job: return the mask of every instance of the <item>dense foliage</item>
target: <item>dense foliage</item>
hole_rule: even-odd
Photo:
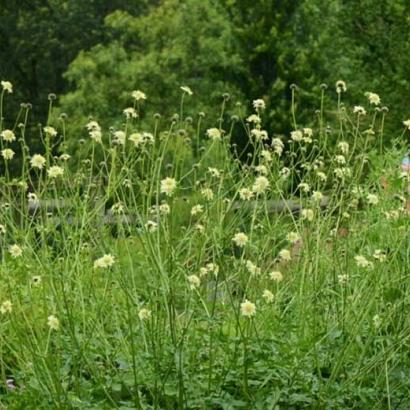
[[[271,132],[288,134],[290,129],[289,110],[291,99],[290,84],[297,83],[296,104],[303,102],[306,121],[312,120],[321,94],[315,87],[326,82],[333,91],[335,81],[342,79],[348,83],[347,101],[359,105],[365,91],[376,92],[383,96],[383,104],[393,107],[390,133],[410,111],[407,95],[410,91],[409,76],[410,21],[406,19],[410,6],[406,0],[380,2],[375,0],[347,1],[264,0],[256,2],[248,0],[201,1],[185,0],[143,1],[98,1],[82,2],[62,0],[30,2],[3,2],[0,14],[0,31],[2,40],[0,44],[0,76],[16,84],[19,90],[14,99],[14,113],[18,112],[18,103],[28,101],[34,105],[31,123],[44,122],[47,114],[45,101],[48,93],[54,92],[61,96],[61,111],[75,118],[72,139],[77,140],[86,118],[93,116],[110,126],[121,121],[121,107],[127,107],[126,93],[136,88],[144,90],[152,101],[149,119],[155,111],[165,115],[173,115],[172,102],[180,85],[189,85],[196,95],[207,95],[207,101],[194,100],[191,114],[209,110],[223,93],[230,93],[235,102],[237,97],[264,98],[268,105],[265,117]]]

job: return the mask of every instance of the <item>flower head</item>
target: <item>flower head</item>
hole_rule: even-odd
[[[8,148],[6,148],[1,151],[1,154],[5,160],[10,160],[14,157],[15,153],[12,149]]]
[[[336,83],[336,92],[339,94],[347,91],[347,89],[345,81],[341,80],[338,80]]]
[[[242,247],[246,245],[248,241],[248,237],[245,233],[241,232],[235,234],[232,240],[237,246]]]
[[[160,191],[161,193],[165,193],[168,196],[172,196],[176,188],[177,184],[176,180],[173,178],[168,177],[164,179],[163,179],[160,184]]]
[[[60,323],[58,319],[55,315],[51,315],[47,317],[49,318],[48,319],[47,323],[51,330],[57,330],[59,329]]]
[[[265,103],[266,102],[262,99],[255,99],[257,100],[253,100],[253,105],[254,109],[258,111],[259,110],[264,110],[266,106]]]
[[[246,188],[243,188],[239,190],[239,195],[242,200],[251,200],[253,198],[254,194],[255,193],[251,190]]]
[[[354,258],[358,267],[369,268],[371,269],[373,266],[372,262],[368,261],[364,256],[360,255],[356,255]]]
[[[246,263],[246,267],[248,271],[251,275],[259,275],[261,272],[261,268],[260,268],[256,265],[250,260],[247,260]]]
[[[21,256],[23,252],[21,247],[19,246],[20,245],[14,244],[10,246],[9,245],[8,251],[9,249],[9,252],[13,258],[17,258]]]
[[[141,308],[138,313],[138,316],[141,321],[143,321],[149,319],[151,316],[151,311],[146,308]]]
[[[283,279],[283,274],[279,271],[272,271],[269,275],[271,280],[275,281],[276,282],[281,282]]]
[[[220,141],[221,139],[221,131],[217,128],[211,128],[207,130],[207,135],[211,140],[216,141]]]
[[[193,96],[193,93],[191,89],[187,86],[181,86],[180,89],[185,93],[186,93],[191,96],[192,94]]]
[[[191,209],[191,215],[193,216],[203,213],[204,209],[202,205],[199,204],[194,206]]]
[[[13,87],[11,82],[7,81],[1,81],[1,85],[3,90],[8,92],[9,94],[13,92]]]
[[[247,117],[246,121],[250,123],[259,124],[261,123],[261,119],[258,115],[254,114],[252,114],[248,117]]]
[[[256,308],[255,304],[249,301],[250,300],[246,300],[241,304],[240,308],[242,316],[249,317],[251,317],[255,315],[256,313]]]
[[[367,193],[367,200],[368,204],[373,205],[377,205],[379,201],[379,199],[377,195],[369,193],[368,195]]]
[[[279,253],[278,255],[281,260],[286,261],[290,261],[291,259],[291,254],[289,250],[287,249],[282,249]]]
[[[5,130],[0,133],[2,134],[0,134],[3,140],[10,143],[16,140],[16,137],[13,131],[8,129],[5,129]]]
[[[50,126],[45,126],[43,129],[44,132],[51,137],[53,137],[57,136],[57,132],[54,127]]]
[[[147,98],[145,93],[139,90],[136,90],[132,92],[132,97],[137,101],[142,100],[146,100]]]
[[[38,154],[35,154],[31,157],[30,162],[31,167],[41,169],[43,168],[46,162],[46,160],[42,155]]]
[[[264,176],[258,176],[255,180],[252,189],[256,194],[261,194],[265,192],[269,187],[270,184],[268,179]]]
[[[54,179],[58,177],[63,175],[64,174],[64,170],[62,167],[58,166],[51,166],[47,171],[47,173],[49,177]]]
[[[298,142],[302,141],[303,137],[303,135],[302,131],[298,130],[296,130],[291,132],[291,138],[293,141]]]
[[[1,304],[0,309],[1,314],[11,313],[12,311],[12,302],[10,300],[6,300]]]
[[[312,200],[316,202],[321,202],[323,198],[323,194],[319,191],[314,191],[312,194]]]
[[[191,275],[187,277],[187,279],[191,289],[195,289],[199,287],[200,285],[200,278],[196,275]]]
[[[263,292],[262,296],[265,300],[268,303],[272,303],[274,299],[274,296],[272,292],[266,289]]]
[[[214,198],[214,194],[211,188],[205,188],[201,190],[201,195],[207,200],[212,200]]]
[[[286,236],[287,241],[288,241],[292,244],[294,244],[300,240],[301,239],[300,235],[296,232],[289,232]]]
[[[94,268],[108,268],[114,265],[115,261],[115,259],[113,255],[109,254],[106,254],[101,257],[95,260],[94,263]]]
[[[123,113],[127,119],[133,118],[137,118],[138,116],[137,111],[132,107],[128,107],[123,110]]]
[[[377,105],[379,105],[381,101],[381,100],[378,94],[371,92],[366,92],[365,95],[366,95],[368,99],[370,104]]]
[[[376,249],[373,254],[373,258],[379,261],[379,262],[383,262],[385,261],[387,257],[385,252],[379,249]]]
[[[113,135],[113,142],[118,145],[125,145],[126,137],[126,133],[123,131],[115,131]]]
[[[353,114],[354,113],[360,116],[361,115],[366,115],[366,110],[361,106],[354,106],[353,110]]]
[[[314,213],[312,209],[302,209],[301,212],[301,218],[310,222],[311,221],[312,221],[314,217]]]

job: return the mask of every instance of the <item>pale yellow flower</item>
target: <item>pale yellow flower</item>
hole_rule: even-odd
[[[387,257],[385,252],[379,249],[376,249],[373,254],[373,258],[379,261],[379,262],[383,262],[385,261]]]
[[[251,130],[251,136],[257,141],[263,141],[268,139],[268,135],[267,131],[258,129],[257,130],[256,128]]]
[[[316,176],[317,174],[317,176],[320,181],[325,182],[327,179],[327,177],[325,173],[320,171],[318,172],[317,172]]]
[[[368,268],[372,268],[373,266],[374,265],[363,256],[361,255],[356,255],[354,258],[358,267]]]
[[[0,134],[3,140],[10,143],[16,140],[16,137],[13,131],[8,129],[6,129],[2,131],[1,134]]]
[[[10,246],[9,245],[8,251],[9,249],[9,252],[13,258],[17,258],[21,256],[23,252],[21,247],[19,246],[20,245],[14,244]]]
[[[57,136],[57,131],[51,126],[45,126],[43,129],[44,132],[51,137],[53,137]]]
[[[312,209],[302,209],[301,212],[301,218],[305,220],[312,221],[314,217],[314,213]]]
[[[338,147],[344,155],[348,154],[349,150],[349,145],[346,141],[342,141],[338,143]]]
[[[245,233],[241,232],[235,234],[232,240],[237,246],[242,247],[246,245],[248,241],[248,237]]]
[[[159,210],[162,215],[168,215],[170,212],[170,206],[166,203],[164,203],[159,206]]]
[[[270,151],[266,150],[262,150],[260,155],[263,160],[264,161],[268,163],[272,161],[272,155]]]
[[[69,160],[72,157],[69,154],[65,153],[64,153],[60,155],[59,159],[65,162]]]
[[[246,121],[250,123],[259,124],[261,123],[261,119],[258,115],[254,114],[253,114],[248,117],[247,117]]]
[[[287,249],[282,249],[279,253],[278,255],[280,259],[286,261],[290,261],[291,259],[291,254],[289,250]]]
[[[14,157],[15,153],[12,149],[8,148],[6,148],[1,151],[1,153],[2,155],[5,160],[10,160]]]
[[[12,311],[12,302],[9,300],[7,300],[3,302],[0,307],[0,313],[4,315],[4,314],[11,313]]]
[[[264,110],[266,107],[265,103],[263,99],[255,99],[257,100],[253,100],[253,104],[252,104],[255,110]]]
[[[313,191],[312,196],[312,200],[316,202],[318,202],[322,201],[323,197],[323,194],[321,192],[317,191]]]
[[[202,196],[207,200],[212,200],[214,198],[214,194],[212,190],[209,188],[205,188],[201,190],[201,192]]]
[[[275,153],[279,156],[281,156],[283,152],[284,148],[284,144],[280,138],[273,138],[271,144]]]
[[[239,195],[242,200],[251,200],[253,198],[254,194],[255,193],[251,190],[246,188],[243,188],[239,190]]]
[[[207,135],[211,140],[216,141],[220,141],[221,139],[221,135],[222,135],[220,130],[216,128],[211,128],[206,131]]]
[[[338,280],[339,284],[344,285],[348,282],[349,276],[346,274],[340,274],[342,275],[338,275]]]
[[[347,91],[347,89],[345,81],[341,80],[338,80],[336,83],[336,92],[339,94]]]
[[[303,137],[303,135],[302,131],[298,130],[296,130],[291,132],[291,138],[293,141],[298,142],[302,141]]]
[[[262,296],[265,300],[268,303],[272,303],[274,299],[274,296],[272,292],[266,289],[263,292]]]
[[[208,171],[211,175],[212,177],[219,178],[221,175],[220,171],[216,168],[210,167],[209,166]]]
[[[259,166],[255,166],[255,171],[259,174],[263,175],[267,175],[268,174],[268,170],[266,166],[264,165],[257,165]]]
[[[200,278],[198,276],[194,275],[191,275],[187,277],[187,280],[189,284],[191,289],[194,289],[199,287],[200,285]]]
[[[271,280],[275,281],[276,282],[281,282],[283,279],[283,274],[279,271],[272,271],[269,275]]]
[[[185,93],[186,93],[191,96],[192,94],[193,96],[193,93],[191,89],[189,88],[191,87],[185,86],[181,86],[180,89]]]
[[[367,97],[370,103],[371,104],[375,105],[379,105],[381,101],[381,100],[378,94],[371,92],[366,92],[365,94]]]
[[[1,81],[1,85],[4,91],[7,91],[9,94],[13,92],[13,86],[11,82],[7,81]]]
[[[126,133],[123,131],[115,131],[113,135],[113,142],[118,145],[125,145],[126,137]]]
[[[298,187],[302,192],[307,193],[310,191],[310,187],[309,184],[302,182],[298,184]]]
[[[128,107],[123,110],[123,113],[127,119],[133,118],[137,118],[138,115],[136,110],[132,107]]]
[[[62,167],[58,166],[51,166],[47,171],[48,176],[53,179],[63,175],[64,174],[64,170]]]
[[[39,154],[35,154],[31,157],[30,162],[31,166],[34,168],[42,169],[46,163],[46,159],[41,155]]]
[[[60,323],[58,319],[55,315],[51,315],[47,317],[49,318],[48,319],[47,323],[51,330],[57,330],[59,329]]]
[[[204,210],[202,205],[199,204],[194,206],[191,209],[191,215],[193,216],[203,213]]]
[[[255,315],[256,313],[256,308],[255,304],[249,301],[250,300],[246,300],[242,303],[240,308],[242,316],[249,317],[251,317]]]
[[[146,100],[147,98],[145,93],[139,90],[136,90],[132,92],[132,97],[137,101],[142,100]]]
[[[165,193],[168,196],[172,196],[177,186],[177,183],[175,179],[173,178],[168,177],[164,179],[163,179],[160,184],[160,191],[161,193]]]
[[[115,261],[115,259],[113,255],[109,254],[106,254],[101,257],[95,260],[94,263],[94,268],[108,268],[114,265]]]
[[[157,223],[154,221],[148,220],[146,224],[145,223],[145,228],[146,228],[148,232],[152,233],[156,231],[157,231],[158,227],[158,223]]]
[[[366,115],[366,110],[361,106],[354,106],[353,111],[353,113],[360,115],[358,116],[362,115]]]
[[[265,192],[269,187],[270,184],[268,179],[266,177],[262,176],[258,176],[255,180],[252,189],[256,194],[261,194]]]
[[[379,201],[379,199],[377,195],[369,193],[368,195],[367,193],[367,200],[368,204],[373,205],[377,205]]]
[[[143,135],[140,133],[132,133],[129,137],[128,139],[132,142],[133,142],[135,146],[139,146],[143,144],[144,142]]]
[[[247,260],[246,263],[246,267],[248,271],[251,275],[259,275],[261,272],[261,268],[260,268],[256,265],[250,260]]]
[[[287,242],[288,241],[292,244],[294,244],[300,240],[301,239],[300,235],[296,232],[291,232],[286,235]]]
[[[138,313],[138,316],[141,321],[143,321],[149,319],[151,316],[151,311],[146,308],[141,308]]]

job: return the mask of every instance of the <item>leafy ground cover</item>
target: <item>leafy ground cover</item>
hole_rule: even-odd
[[[206,128],[203,116],[185,118],[184,107],[193,96],[189,87],[181,87],[180,113],[169,120],[155,116],[151,129],[138,120],[138,109],[147,97],[140,91],[133,92],[120,129],[103,130],[94,118],[85,125],[81,153],[66,154],[65,116],[40,128],[43,152],[29,152],[25,142],[25,127],[29,106],[22,106],[21,122],[9,130],[0,122],[3,176],[1,185],[0,346],[1,406],[12,409],[78,408],[83,409],[185,408],[194,409],[376,409],[409,408],[409,220],[407,194],[409,179],[405,140],[409,126],[407,120],[389,148],[383,147],[384,125],[389,116],[375,93],[368,93],[360,106],[348,107],[342,104],[344,82],[337,82],[338,107],[319,106],[310,128],[298,123],[294,106],[291,113],[293,128],[289,136],[280,137],[263,129],[264,100],[254,100],[252,116],[226,118],[225,108],[229,101],[225,94],[215,126]],[[21,172],[17,177],[9,171],[16,145],[22,146]],[[246,148],[230,143],[236,132],[246,132],[249,138]],[[12,84],[3,82],[1,112]]]

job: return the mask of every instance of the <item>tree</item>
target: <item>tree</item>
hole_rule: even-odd
[[[122,109],[132,104],[131,91],[137,89],[143,90],[148,96],[147,108],[151,114],[156,111],[165,116],[178,112],[181,93],[180,86],[188,86],[193,90],[194,94],[186,106],[186,114],[195,115],[200,111],[206,111],[216,103],[220,104],[223,92],[228,92],[234,97],[240,95],[235,80],[242,75],[242,62],[232,31],[232,27],[227,14],[217,1],[207,0],[199,2],[195,0],[165,0],[145,16],[135,17],[125,11],[116,11],[105,18],[105,28],[110,32],[111,40],[108,44],[99,44],[89,51],[80,53],[70,66],[65,76],[74,89],[61,99],[61,108],[83,128],[89,114],[99,120],[107,127],[120,123]]]

